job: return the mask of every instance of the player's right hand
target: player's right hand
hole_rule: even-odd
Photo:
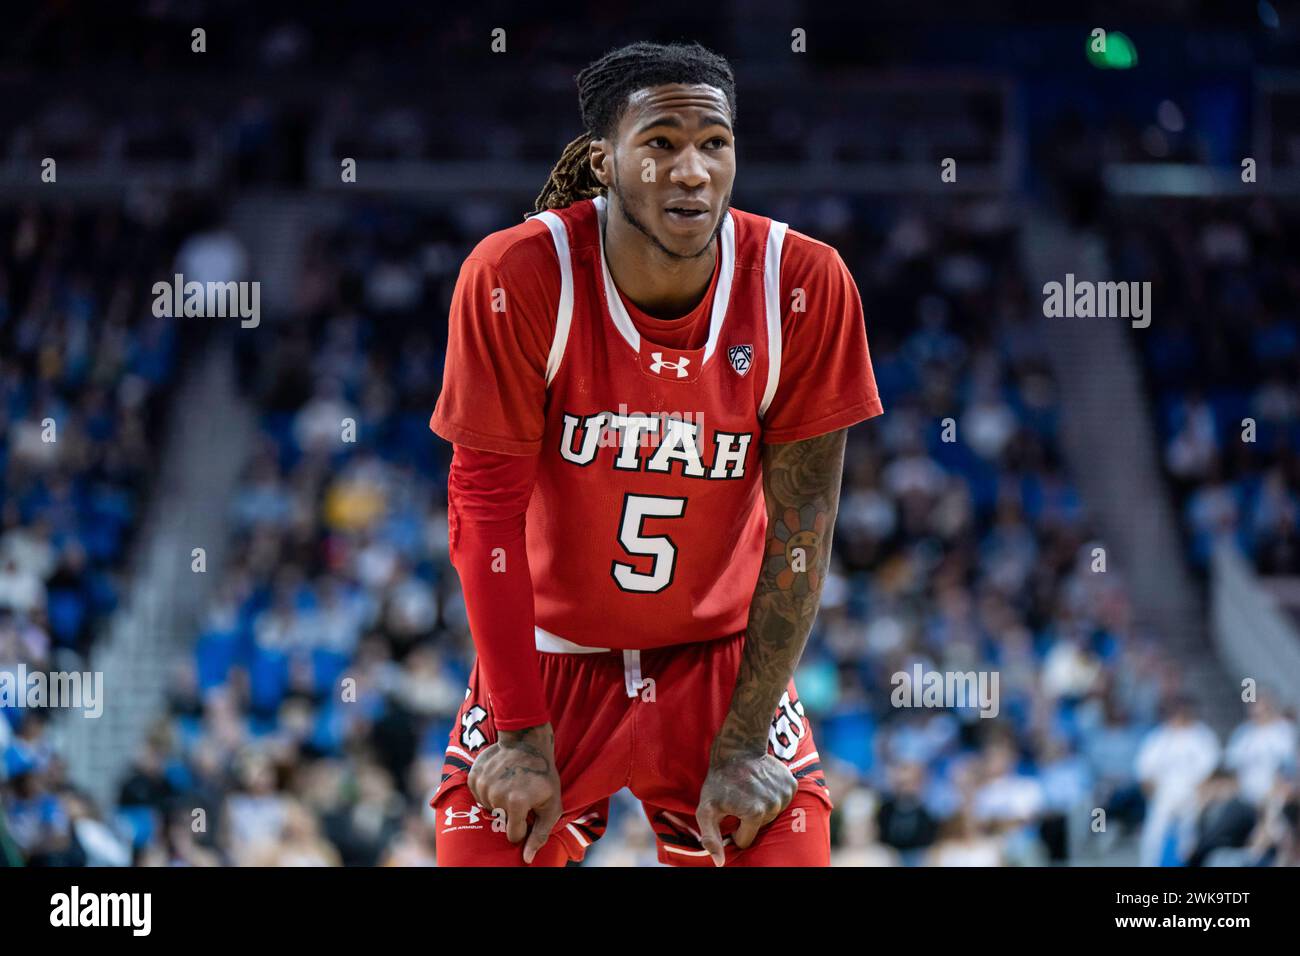
[[[477,757],[468,776],[468,786],[476,801],[491,813],[502,809],[506,816],[506,835],[511,842],[517,844],[527,836],[523,854],[524,862],[530,865],[562,814],[561,783],[554,756],[554,735],[551,723],[519,731],[498,731],[498,740],[484,749]],[[530,812],[536,815],[530,832],[528,822]]]

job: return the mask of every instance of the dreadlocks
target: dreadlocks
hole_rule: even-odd
[[[631,93],[644,88],[670,83],[705,84],[719,88],[727,98],[733,124],[736,120],[736,105],[733,73],[728,61],[699,44],[659,44],[642,41],[610,51],[577,74],[580,109],[585,131],[567,145],[536,200],[532,215],[603,194],[606,188],[594,177],[589,160],[589,146],[594,139],[614,137]]]

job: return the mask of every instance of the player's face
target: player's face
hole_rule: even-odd
[[[607,183],[625,220],[673,258],[694,258],[706,253],[720,229],[729,204],[736,171],[735,148],[727,99],[718,88],[700,84],[667,84],[633,92],[621,121],[612,155],[606,157]]]

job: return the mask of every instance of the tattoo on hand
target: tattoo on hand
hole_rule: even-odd
[[[549,775],[552,770],[551,762],[546,753],[538,743],[542,738],[537,735],[545,733],[543,728],[530,728],[520,731],[500,731],[498,744],[502,750],[507,750],[514,754],[520,754],[534,759],[531,764],[512,764],[497,774],[498,779],[511,779],[517,774],[533,774],[543,776]]]

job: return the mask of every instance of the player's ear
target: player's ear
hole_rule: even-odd
[[[602,185],[608,188],[613,181],[610,167],[613,162],[613,154],[612,147],[607,139],[592,139],[589,152],[589,162],[594,176]]]

